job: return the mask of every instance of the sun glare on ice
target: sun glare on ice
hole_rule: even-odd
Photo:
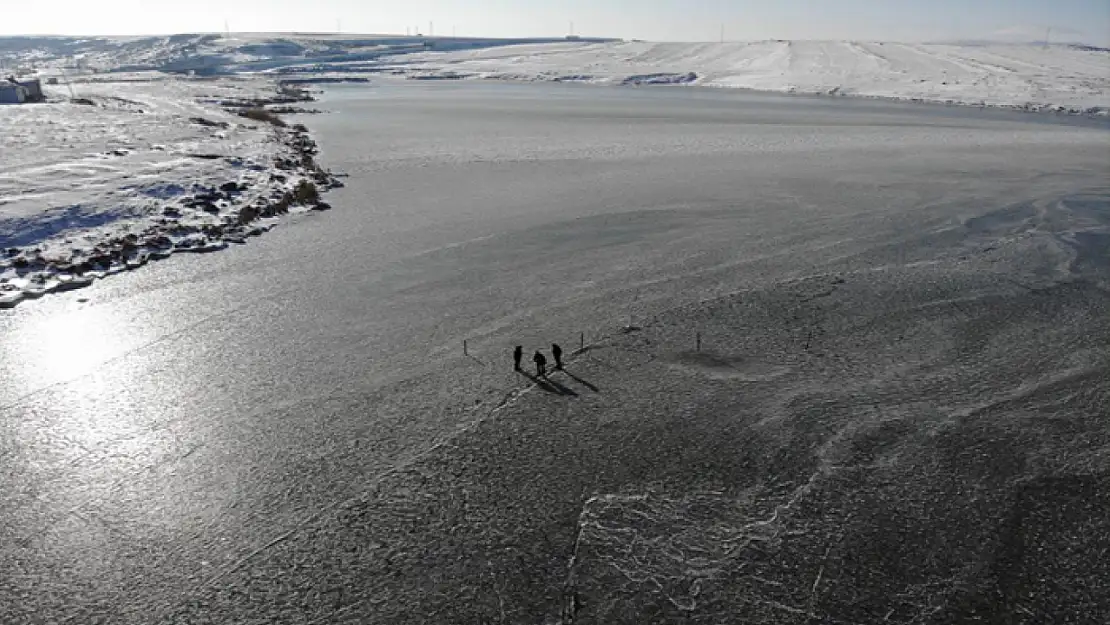
[[[87,372],[94,366],[117,355],[120,341],[114,330],[114,325],[105,313],[92,309],[81,310],[48,316],[28,335],[34,337],[34,343],[27,348],[28,369],[37,377],[54,381],[66,380]]]

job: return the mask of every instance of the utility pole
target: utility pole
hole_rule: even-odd
[[[229,23],[227,19],[224,20],[225,32],[225,37],[226,39],[230,39],[230,30]]]
[[[429,37],[434,37],[434,25],[432,21],[429,21],[429,25],[428,34]]]
[[[72,99],[76,98],[75,92],[69,79],[65,72],[64,68],[60,70],[61,72],[62,79],[66,86],[69,92]]]

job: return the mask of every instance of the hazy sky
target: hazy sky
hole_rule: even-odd
[[[727,39],[746,40],[771,38],[920,40],[965,38],[1040,40],[1051,26],[1054,39],[1110,45],[1110,0],[519,0],[0,0],[0,30],[0,34],[146,34],[223,31],[225,19],[233,31],[336,31],[356,33],[404,33],[408,26],[428,34],[430,20],[437,35],[514,36],[559,36],[567,34],[571,20],[578,34],[656,40],[717,41],[723,23]]]

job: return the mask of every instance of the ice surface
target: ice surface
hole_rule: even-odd
[[[1110,517],[1108,348],[1106,131],[1087,121],[1048,123],[1038,115],[689,89],[607,89],[457,82],[331,90],[312,124],[329,164],[352,175],[333,200],[348,209],[277,231],[241,252],[155,264],[88,289],[0,314],[0,499],[0,618],[1,622],[224,623],[732,623],[1110,623],[1110,561],[1100,556]],[[577,347],[581,331],[593,348],[552,379],[577,395],[538,388],[510,369],[512,345]],[[630,314],[641,332],[621,334]]]

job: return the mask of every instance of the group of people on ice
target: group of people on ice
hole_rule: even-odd
[[[536,351],[532,359],[536,366],[538,377],[546,377],[547,373],[547,357],[539,350]],[[552,343],[551,350],[555,365],[555,370],[562,370],[563,366],[562,359],[562,348],[557,344]],[[514,366],[515,371],[521,371],[521,364],[523,356],[523,346],[517,345],[513,350]]]

